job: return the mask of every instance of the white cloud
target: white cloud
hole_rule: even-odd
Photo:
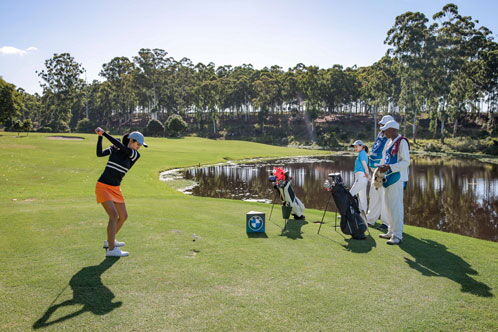
[[[33,46],[29,47],[25,50],[19,49],[15,47],[11,46],[2,46],[4,47],[0,47],[0,55],[18,55],[23,56],[27,54],[28,54],[28,52],[36,51],[38,49],[37,48]]]

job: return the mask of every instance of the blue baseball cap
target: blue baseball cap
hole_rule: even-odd
[[[137,131],[133,131],[135,132],[131,132],[128,136],[129,139],[133,139],[139,143],[139,144],[145,146],[143,147],[148,147],[144,140],[144,135],[141,133]]]

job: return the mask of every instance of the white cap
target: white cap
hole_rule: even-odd
[[[381,127],[380,126],[380,130],[384,131],[390,128],[393,128],[398,130],[400,128],[399,123],[394,120],[390,120],[392,121],[389,121]]]
[[[379,122],[379,124],[384,125],[388,122],[392,120],[394,120],[394,118],[390,115],[385,115]]]
[[[357,140],[352,144],[351,145],[351,146],[360,145],[358,146],[363,146],[365,145],[361,140]]]

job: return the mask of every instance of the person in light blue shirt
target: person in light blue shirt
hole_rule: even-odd
[[[368,205],[367,198],[367,189],[369,178],[370,178],[368,164],[368,158],[367,154],[368,152],[368,148],[361,140],[357,140],[351,145],[358,154],[356,160],[355,159],[354,172],[355,180],[350,190],[352,196],[358,195],[359,205],[360,210],[364,218],[366,218],[367,206]]]
[[[369,148],[365,147],[367,146],[361,146],[361,150],[359,152],[355,161],[355,165],[354,170],[355,174],[357,172],[368,173],[366,166],[365,168],[367,161],[368,163],[368,156],[366,151],[364,150]],[[363,161],[366,164],[364,165],[363,166]]]

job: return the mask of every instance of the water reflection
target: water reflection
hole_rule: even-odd
[[[410,179],[405,194],[405,223],[494,241],[498,241],[498,166],[470,160],[450,160],[439,158],[413,157],[410,169]],[[274,193],[268,181],[268,175],[274,166],[285,166],[294,178],[294,189],[307,208],[324,209],[329,196],[328,192],[324,191],[322,185],[330,172],[340,172],[349,187],[353,182],[353,172],[354,156],[330,156],[325,158],[315,158],[311,160],[295,159],[277,160],[261,164],[225,165],[186,170],[185,177],[196,181],[200,185],[192,189],[192,195],[238,199],[261,199],[272,200]]]

